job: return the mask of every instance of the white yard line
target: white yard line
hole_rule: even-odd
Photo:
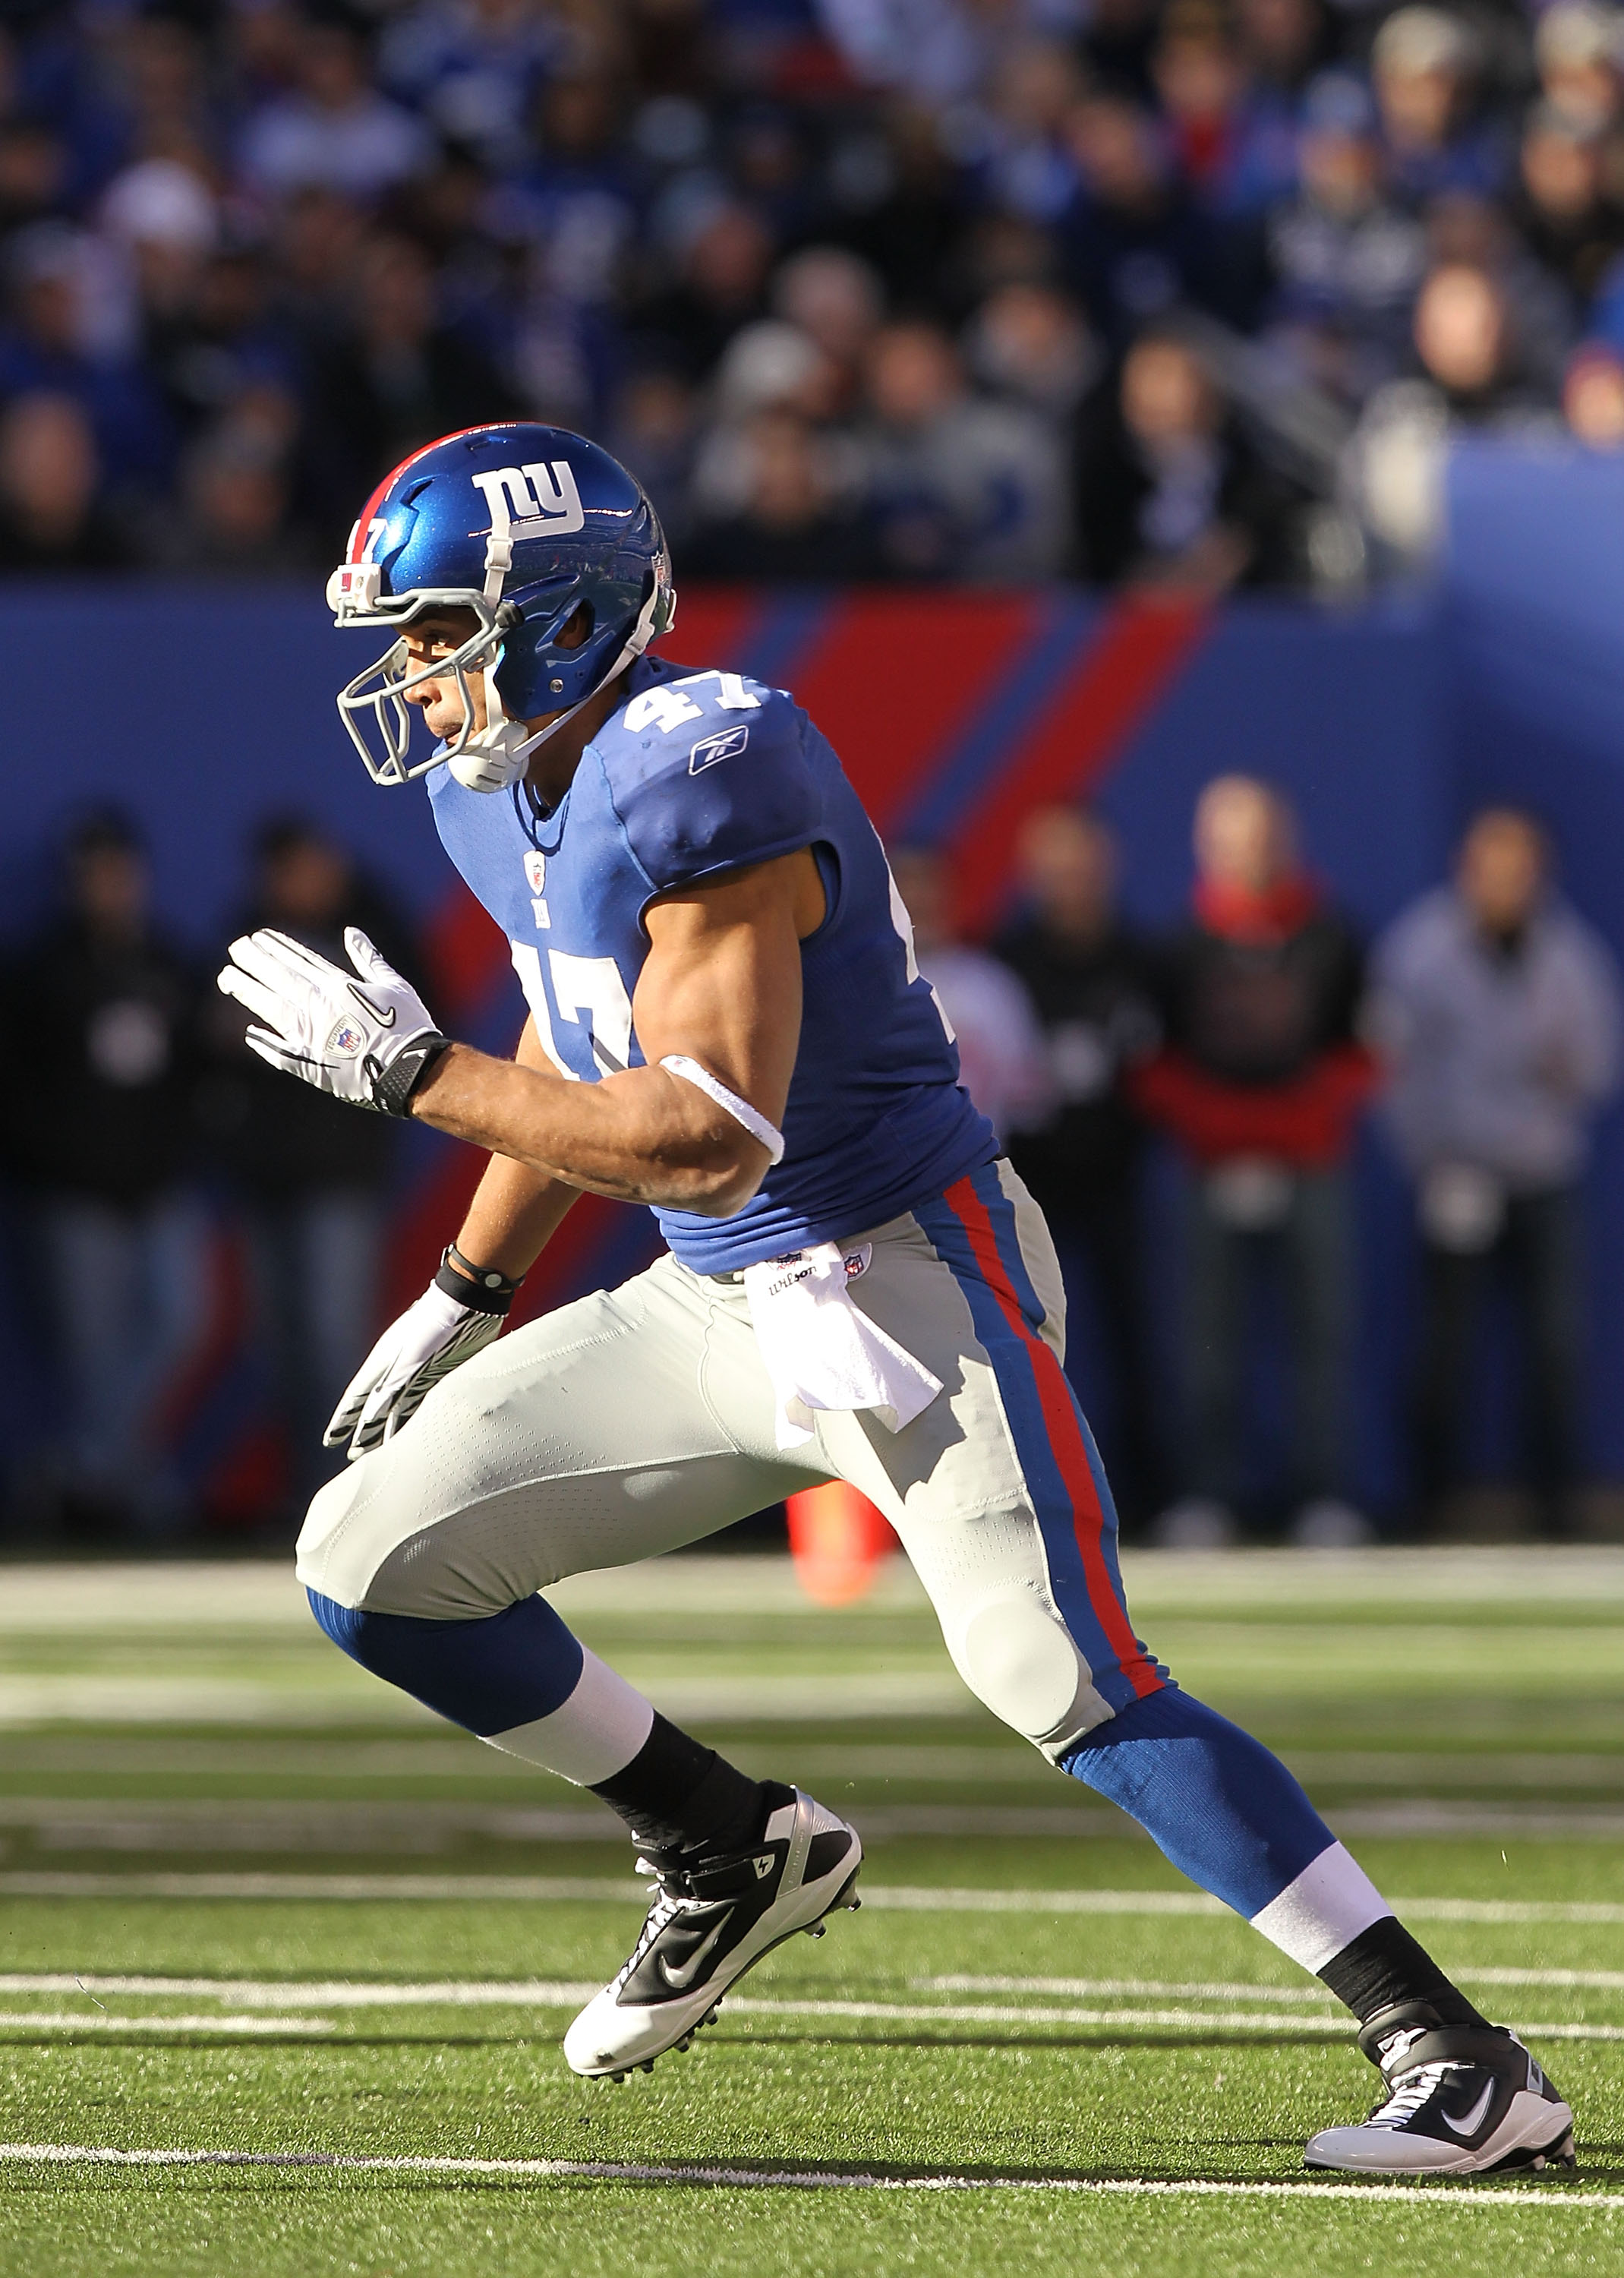
[[[1624,1601],[1624,1547],[1540,1546],[1385,1548],[1341,1554],[1271,1549],[1195,1555],[1128,1548],[1121,1556],[1130,1598],[1140,1619],[1295,1605],[1424,1603],[1454,1612],[1483,1603],[1513,1604]],[[60,1631],[77,1636],[90,1627],[184,1629],[200,1620],[307,1633],[311,1617],[289,1560],[8,1564],[0,1604],[0,1633]],[[572,1578],[547,1592],[564,1614],[782,1613],[818,1619],[783,1555],[684,1555]],[[832,1632],[866,1616],[926,1607],[924,1594],[904,1558],[888,1561],[868,1598],[824,1617]]]
[[[1193,1999],[1243,1999],[1283,2003],[1325,2004],[1336,1998],[1319,1986],[1274,1987],[1245,1981],[1166,1981],[1140,1979],[941,1975],[911,1981],[919,1990],[948,1992],[1011,1993],[1088,1998],[1118,1995],[1179,1995]],[[1456,1978],[1488,1984],[1624,1992],[1624,1971],[1456,1966],[1452,1972]]]
[[[1536,2182],[1508,2189],[1474,2182],[1460,2187],[1367,2182],[1106,2179],[1015,2175],[967,2176],[950,2172],[910,2175],[744,2168],[693,2164],[663,2165],[592,2161],[195,2150],[138,2149],[62,2144],[0,2144],[0,2162],[11,2165],[95,2166],[141,2168],[234,2167],[302,2168],[329,2171],[759,2189],[968,2192],[1016,2190],[1106,2197],[1292,2198],[1431,2204],[1453,2207],[1513,2206],[1543,2212],[1624,2209],[1624,2193],[1543,2188]]]
[[[14,2012],[0,2008],[0,2033],[8,2030],[138,2032],[178,2032],[258,2036],[294,2034],[301,2037],[332,2033],[335,2029],[331,2021],[301,2015],[177,2014],[128,2016],[103,2014],[58,2012]]]
[[[147,1898],[170,1900],[388,1901],[450,1900],[648,1904],[648,1884],[626,1878],[477,1876],[310,1876],[278,1873],[141,1873],[127,1875],[20,1871],[0,1873],[0,1898]]]
[[[1187,1999],[1249,1999],[1255,2002],[1329,2006],[1336,1998],[1321,1986],[1279,1988],[1238,1981],[1193,1982],[1116,1978],[1031,1977],[960,1975],[935,1976],[911,1981],[919,1991],[1006,1994],[1089,1999],[1127,1995],[1184,1997]],[[74,1981],[53,1977],[50,1981],[31,1980],[16,1986],[19,1991],[63,1991]],[[9,1990],[12,1982],[0,1977],[0,1991]]]
[[[600,1981],[424,1981],[367,1983],[363,1981],[289,1981],[70,1973],[13,1973],[0,1976],[0,1995],[80,1992],[89,1998],[210,1999],[253,2007],[316,2010],[413,2007],[575,2007],[586,2001],[600,1990]]]
[[[431,1713],[407,1696],[360,1682],[278,1686],[210,1678],[102,1677],[67,1675],[0,1676],[0,1727],[67,1724],[251,1725],[261,1729],[435,1723]],[[951,1671],[881,1671],[866,1675],[745,1673],[688,1676],[646,1674],[641,1686],[673,1719],[682,1722],[838,1723],[889,1718],[957,1718],[976,1714],[973,1700]],[[627,1662],[628,1675],[638,1681],[636,1656]]]
[[[135,1873],[128,1875],[27,1871],[0,1872],[0,1898],[330,1900],[352,1902],[441,1900],[647,1904],[647,1884],[628,1878],[420,1875],[317,1876],[277,1873]],[[860,1887],[864,1904],[875,1909],[903,1912],[1142,1916],[1229,1915],[1219,1900],[1195,1892],[1097,1890],[1008,1890],[865,1884]],[[1624,1901],[1490,1900],[1449,1898],[1394,1897],[1393,1910],[1408,1920],[1492,1924],[1624,1925]]]
[[[947,2024],[1310,2033],[1345,2037],[1353,2030],[1346,2014],[1317,2015],[1279,2005],[1294,1998],[1264,1989],[1174,1984],[1154,1989],[1199,2001],[1249,1995],[1251,2006],[1102,2007],[1012,2003],[966,2003],[728,1996],[728,2015],[933,2025]],[[599,1990],[595,1983],[538,1980],[392,1982],[248,1980],[14,1972],[0,1978],[0,1995],[79,1992],[88,1999],[210,1998],[289,2012],[448,2007],[553,2009],[576,2007]],[[263,2022],[248,2016],[130,2018],[82,2012],[19,2013],[0,2008],[0,2028],[256,2030],[301,2030],[301,2020],[291,2013]],[[1546,2022],[1518,2027],[1528,2037],[1624,2043],[1624,2025]],[[942,1981],[943,1990],[1032,1991],[1086,1981]]]

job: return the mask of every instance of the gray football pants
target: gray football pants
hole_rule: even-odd
[[[1064,1296],[1043,1217],[1006,1162],[975,1171],[935,1201],[842,1245],[872,1244],[872,1263],[850,1286],[856,1303],[943,1381],[944,1392],[903,1431],[890,1434],[873,1415],[825,1414],[812,1441],[788,1454],[775,1446],[774,1396],[738,1276],[700,1277],[668,1256],[618,1289],[591,1296],[502,1338],[441,1381],[404,1429],[318,1492],[298,1545],[300,1579],[340,1607],[452,1622],[492,1616],[571,1573],[633,1563],[695,1540],[804,1486],[838,1476],[870,1497],[891,1521],[932,1601],[954,1664],[972,1693],[1051,1757],[1163,1680],[1129,1625],[1116,1557],[1114,1513],[1090,1434],[1062,1370]],[[560,1726],[551,1759],[540,1747],[522,1749],[575,1777],[606,1776]],[[609,1671],[593,1678],[611,1724]]]

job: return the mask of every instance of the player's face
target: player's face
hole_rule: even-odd
[[[477,622],[473,610],[448,608],[428,612],[402,631],[410,674],[418,673],[438,659],[447,658],[477,631]],[[464,703],[456,674],[448,672],[443,676],[431,675],[405,692],[406,701],[421,707],[426,726],[436,738],[449,741],[464,724]],[[487,725],[483,676],[470,672],[467,684],[476,733]]]

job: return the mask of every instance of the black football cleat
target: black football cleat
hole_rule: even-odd
[[[770,1950],[799,1930],[820,1935],[822,1918],[839,1906],[857,1907],[853,1888],[862,1858],[860,1839],[850,1825],[800,1791],[789,1791],[789,1800],[770,1810],[759,1841],[742,1854],[696,1861],[668,1850],[644,1855],[638,1867],[657,1881],[652,1904],[632,1953],[617,1976],[576,2017],[564,2039],[564,2055],[573,2070],[586,2076],[620,2078],[634,2068],[651,2069],[654,2060],[673,2047],[685,2047],[698,2028],[710,2022],[725,1991]]]
[[[1575,2167],[1573,2114],[1522,2044],[1508,2030],[1482,2026],[1446,2027],[1425,2003],[1410,2003],[1378,2014],[1361,2030],[1359,2046],[1381,2068],[1388,2093],[1363,2123],[1321,2130],[1306,2147],[1305,2166],[1372,2175],[1468,2176]]]

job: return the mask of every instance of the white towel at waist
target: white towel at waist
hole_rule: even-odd
[[[743,1277],[757,1341],[772,1381],[777,1403],[776,1441],[781,1449],[799,1446],[813,1435],[816,1411],[873,1411],[888,1430],[897,1433],[920,1413],[942,1389],[942,1381],[867,1317],[852,1301],[848,1283],[867,1268],[872,1252],[866,1243],[846,1254],[832,1241],[744,1269]]]

